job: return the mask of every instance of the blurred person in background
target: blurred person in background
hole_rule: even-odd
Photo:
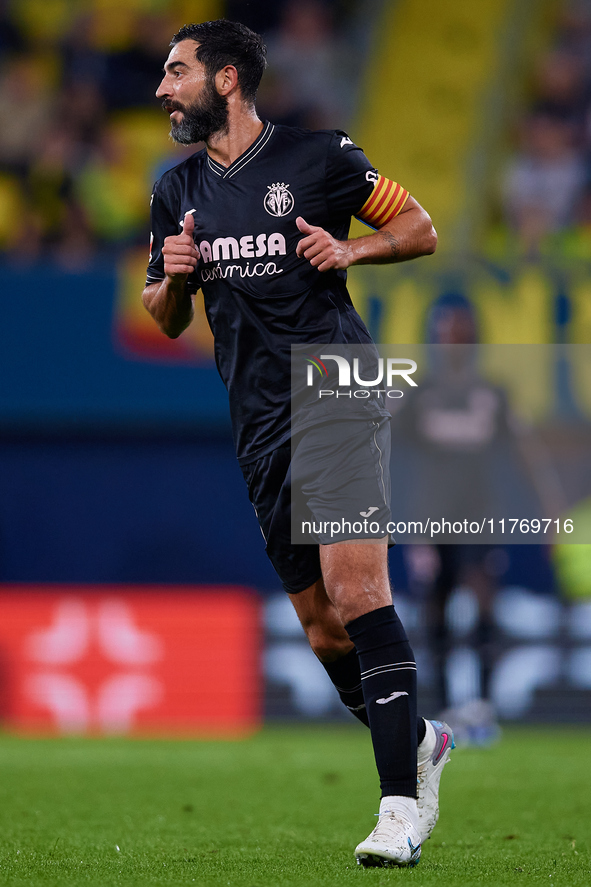
[[[553,47],[537,60],[529,109],[518,124],[518,148],[506,167],[501,191],[505,218],[511,230],[518,233],[520,252],[531,258],[538,256],[552,245],[566,245],[565,234],[581,225],[585,218],[584,193],[591,179],[589,163],[591,119],[591,6],[586,1],[567,4],[560,20]]]
[[[271,75],[268,86],[263,85],[260,101],[261,111],[279,122],[316,129],[334,126],[347,115],[347,82],[345,77],[340,77],[339,72],[343,67],[342,60],[343,52],[334,30],[331,8],[320,0],[290,0],[284,5],[279,27],[268,35],[267,44],[269,70]]]
[[[586,85],[587,97],[589,99],[589,88],[591,81],[591,3],[587,0],[572,0],[565,4],[564,8],[560,11],[554,44],[557,51],[567,53],[579,61],[584,71]]]
[[[85,87],[90,86],[97,90],[104,102],[103,89],[108,63],[108,53],[96,45],[95,32],[95,17],[89,10],[73,17],[68,28],[64,32],[57,48],[59,53],[62,69],[62,85],[65,90],[78,85]]]
[[[573,126],[574,141],[579,146],[589,101],[589,85],[587,81],[585,63],[578,55],[566,49],[549,51],[542,59],[536,73],[535,92],[536,96],[532,112],[570,122]]]
[[[451,522],[477,520],[492,513],[494,478],[492,470],[496,452],[510,434],[506,398],[501,390],[492,386],[477,372],[476,357],[477,330],[473,307],[461,293],[447,293],[435,303],[430,314],[428,340],[437,346],[453,346],[450,350],[437,349],[432,356],[434,365],[429,376],[421,381],[420,390],[394,417],[394,432],[411,446],[417,459],[413,488],[418,513],[442,515]],[[492,611],[497,582],[498,547],[485,544],[456,544],[449,542],[430,546],[408,546],[404,554],[412,584],[426,600],[426,624],[433,664],[436,704],[460,744],[487,744],[498,738],[499,730],[490,695],[490,679],[495,653],[494,621]],[[448,605],[453,592],[461,585],[468,586],[476,597],[478,613],[469,643],[480,664],[471,695],[460,708],[452,709],[447,670],[449,655],[455,643],[448,615]],[[393,458],[397,462],[401,455],[394,451]]]
[[[218,369],[228,389],[237,454],[266,543],[266,549],[311,643],[347,707],[370,728],[382,791],[378,825],[354,852],[362,865],[414,865],[437,820],[439,779],[452,747],[452,734],[447,725],[416,718],[416,666],[406,635],[393,606],[387,568],[387,535],[363,546],[346,535],[336,544],[327,536],[319,536],[318,544],[294,545],[291,540],[291,345],[312,342],[371,343],[371,338],[354,309],[345,286],[346,268],[356,263],[401,261],[434,252],[436,237],[429,217],[401,186],[382,177],[343,131],[311,131],[276,125],[259,119],[254,102],[266,61],[262,38],[241,24],[222,20],[184,27],[175,37],[157,93],[170,117],[172,138],[186,145],[204,141],[207,148],[165,174],[153,188],[151,252],[143,301],[163,333],[176,339],[193,321],[193,296],[202,288],[208,320],[214,334]],[[364,454],[365,488],[388,508],[381,448],[389,446],[389,415],[370,403],[365,419],[346,432],[364,436],[354,447]],[[297,452],[311,446],[316,472],[319,449],[327,460],[326,443],[313,437],[324,417],[303,425],[297,439]],[[375,233],[358,239],[347,239],[352,214],[371,224]],[[308,498],[310,510],[319,501],[318,478]]]
[[[169,24],[167,16],[152,14],[140,14],[136,20],[132,45],[121,51],[110,54],[107,59],[103,88],[105,99],[108,107],[112,110],[131,107],[156,105],[154,98],[152,85],[158,78],[162,69],[162,57],[166,53],[168,41]]]
[[[519,235],[523,250],[528,256],[538,255],[541,242],[546,235],[563,230],[571,224],[588,178],[588,173],[583,154],[577,143],[577,126],[567,117],[540,111],[527,118],[521,129],[521,150],[512,160],[506,172],[504,184],[504,199],[507,218],[510,225]]]
[[[0,79],[0,166],[24,175],[38,151],[49,129],[56,111],[55,97],[47,82],[42,58],[31,55],[9,57],[4,63]]]
[[[254,3],[249,0],[226,0],[226,17],[231,20],[240,21],[252,30],[265,36],[272,30],[278,27],[286,0],[258,0]]]
[[[510,409],[506,391],[488,381],[479,369],[478,332],[473,306],[461,292],[447,292],[435,302],[429,318],[427,340],[435,346],[431,353],[431,369],[407,403],[393,414],[394,446],[392,456],[394,466],[406,463],[412,491],[413,518],[425,522],[430,514],[450,522],[481,521],[517,513],[556,517],[565,501],[554,471],[538,438],[519,423]],[[405,547],[405,558],[414,591],[425,600],[426,622],[434,671],[434,689],[440,718],[449,723],[461,744],[486,745],[495,741],[500,733],[491,693],[493,665],[498,654],[498,642],[493,610],[499,579],[509,564],[508,555],[498,544],[456,544],[451,533],[444,544]],[[465,681],[460,698],[451,688],[450,655],[457,643],[448,607],[453,594],[461,587],[469,588],[476,606],[476,618],[463,643],[476,667]]]
[[[25,47],[25,40],[12,19],[10,7],[10,0],[0,0],[0,61],[12,54],[23,51]]]

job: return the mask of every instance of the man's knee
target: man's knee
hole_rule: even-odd
[[[321,662],[331,662],[336,660],[347,654],[354,646],[344,631],[343,634],[336,635],[328,631],[322,626],[315,624],[305,628],[309,643],[314,653]]]
[[[334,604],[344,626],[353,619],[367,612],[392,603],[392,598],[388,575],[387,546],[379,542],[369,542],[365,544],[344,542],[329,546],[321,546],[321,561],[325,586],[328,595]]]

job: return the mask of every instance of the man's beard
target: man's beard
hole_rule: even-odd
[[[227,130],[228,122],[228,105],[226,97],[219,95],[212,82],[207,82],[200,100],[189,106],[184,106],[164,101],[163,108],[168,111],[175,110],[181,111],[183,116],[180,122],[176,123],[171,121],[171,128],[170,135],[175,142],[185,145],[194,144],[201,141],[207,142],[211,136],[218,132]]]

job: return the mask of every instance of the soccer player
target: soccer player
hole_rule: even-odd
[[[175,339],[192,322],[194,294],[201,289],[214,338],[217,367],[228,390],[236,451],[266,543],[266,551],[292,601],[312,647],[348,708],[370,728],[382,794],[376,828],[356,849],[357,862],[366,865],[414,865],[437,820],[439,779],[453,743],[449,727],[416,717],[416,664],[403,628],[393,606],[387,566],[387,537],[363,545],[360,541],[319,539],[319,544],[292,545],[290,521],[290,361],[292,344],[333,343],[371,345],[371,339],[346,292],[346,268],[356,263],[404,261],[434,252],[437,238],[428,215],[402,186],[380,175],[344,131],[311,132],[260,121],[255,108],[256,91],[265,67],[265,49],[260,37],[239,23],[222,20],[184,26],[174,37],[157,94],[170,117],[172,139],[184,145],[203,141],[207,147],[163,175],[152,194],[152,237],[144,304],[164,333]],[[367,488],[385,490],[381,452],[387,452],[389,425],[378,413],[364,422]],[[355,215],[377,230],[368,236],[348,240],[350,220]],[[313,428],[300,435],[303,447]]]

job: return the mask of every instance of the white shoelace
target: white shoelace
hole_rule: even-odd
[[[409,827],[410,823],[401,815],[393,811],[384,811],[373,815],[378,816],[378,821],[372,833],[376,837],[383,837],[389,839],[398,836],[398,830],[401,826],[405,830]]]

